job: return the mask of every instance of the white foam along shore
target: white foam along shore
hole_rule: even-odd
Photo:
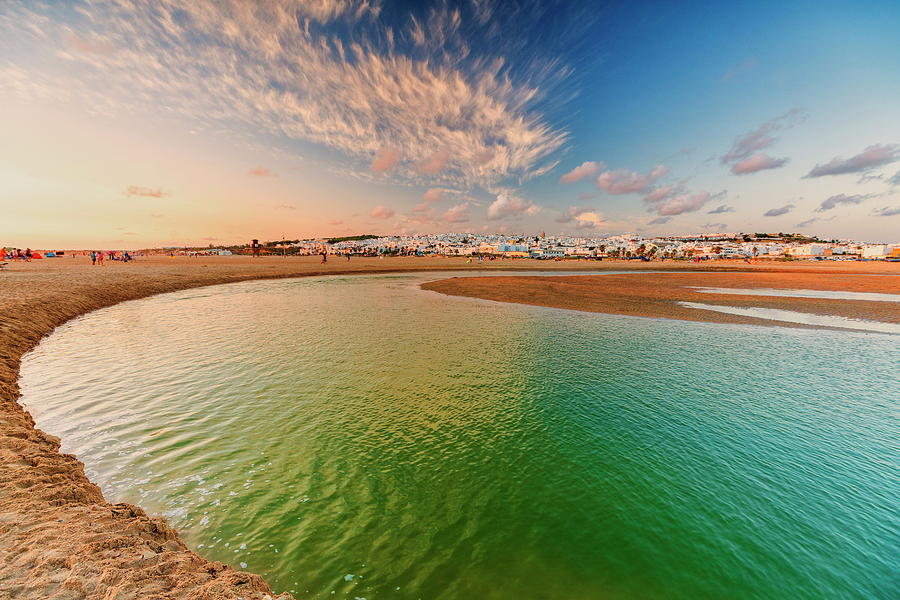
[[[900,294],[820,290],[792,289],[750,288],[751,289],[737,288],[695,287],[690,288],[702,293],[759,296],[771,296],[845,300],[856,300],[890,302],[900,302]]]
[[[900,334],[900,324],[850,318],[831,315],[825,315],[759,307],[738,307],[706,304],[682,301],[679,305],[700,310],[706,310],[748,317],[826,327],[856,330],[881,333]]]

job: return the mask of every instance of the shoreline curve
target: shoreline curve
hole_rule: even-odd
[[[613,262],[595,264],[528,261],[467,266],[462,259],[435,260],[426,258],[390,259],[357,259],[344,268],[318,265],[316,257],[252,259],[241,257],[214,259],[167,259],[161,256],[131,265],[114,265],[98,268],[62,257],[2,273],[0,288],[7,300],[0,314],[0,595],[11,598],[77,598],[111,600],[142,599],[291,599],[289,592],[275,595],[261,576],[205,559],[189,549],[164,518],[148,516],[140,507],[125,503],[107,503],[99,487],[86,477],[83,465],[74,455],[59,453],[60,440],[36,428],[33,418],[20,403],[18,382],[21,359],[59,326],[84,314],[119,303],[160,294],[234,282],[332,275],[380,274],[460,270],[559,271],[658,270],[691,271],[748,270],[746,265],[633,264]],[[767,266],[753,271],[782,271]]]

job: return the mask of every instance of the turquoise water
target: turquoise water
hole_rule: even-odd
[[[63,450],[76,453],[111,501],[129,501],[166,516],[199,554],[260,573],[279,591],[292,590],[298,598],[432,599],[777,598],[895,598],[900,588],[900,389],[897,335],[706,324],[600,315],[447,297],[418,289],[419,283],[445,274],[322,278],[234,284],[158,296],[97,311],[62,327],[25,360],[22,370],[23,401],[42,428],[63,438]]]

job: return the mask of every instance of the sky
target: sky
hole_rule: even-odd
[[[736,232],[800,232],[826,238],[900,242],[900,4],[896,0],[709,2],[478,0],[397,3],[386,0],[154,0],[0,1],[0,246],[121,248],[221,244],[327,236],[456,232],[603,236],[628,232],[646,235]]]

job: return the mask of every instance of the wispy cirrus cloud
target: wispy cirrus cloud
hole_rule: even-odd
[[[861,152],[848,158],[836,157],[824,164],[818,164],[804,177],[811,178],[852,173],[859,173],[900,160],[900,144],[876,144],[867,147]]]
[[[299,14],[321,23],[327,23],[342,17],[347,17],[351,21],[357,21],[367,16],[378,16],[381,10],[381,2],[376,0],[311,0],[304,2],[294,3]]]
[[[788,204],[781,207],[771,209],[765,212],[763,216],[770,217],[774,217],[781,216],[790,212],[795,208],[795,204]]]
[[[423,173],[433,175],[440,173],[448,164],[450,157],[449,149],[441,149],[428,156],[418,164],[419,170]]]
[[[382,146],[376,150],[375,154],[370,164],[370,171],[377,173],[384,173],[393,170],[401,160],[401,152],[396,148],[389,146]]]
[[[873,211],[873,215],[887,217],[900,215],[900,206],[896,206],[892,207],[884,207],[877,209]]]
[[[258,166],[250,169],[248,173],[252,176],[259,177],[273,177],[278,175],[267,167]]]
[[[632,193],[647,193],[658,180],[668,174],[669,170],[666,166],[658,165],[646,173],[639,173],[621,169],[607,171],[598,176],[596,181],[597,187],[613,195],[618,195]]]
[[[592,161],[586,161],[560,177],[559,182],[562,183],[573,183],[588,177],[591,177],[597,174],[600,170],[605,168],[605,164]]]
[[[736,137],[729,151],[720,157],[721,164],[731,164],[731,172],[735,175],[742,175],[751,174],[762,170],[778,168],[783,166],[788,162],[788,158],[774,158],[761,152],[779,141],[779,133],[802,122],[808,116],[804,108],[794,108],[786,113],[763,123],[754,130]]]
[[[780,168],[788,163],[790,159],[784,158],[778,159],[762,153],[750,156],[749,158],[734,163],[731,168],[731,173],[737,175],[743,175],[750,174],[765,170]]]
[[[724,164],[748,158],[753,154],[771,146],[778,141],[777,133],[801,123],[806,117],[806,109],[794,108],[786,113],[768,121],[751,131],[735,138],[731,148],[719,161]]]
[[[547,120],[544,107],[560,96],[553,93],[565,85],[572,70],[553,57],[514,53],[518,49],[494,31],[511,18],[536,26],[549,7],[534,11],[494,11],[491,22],[480,21],[481,8],[437,3],[425,20],[410,15],[402,26],[387,27],[382,19],[381,3],[373,0],[273,0],[266,2],[99,0],[79,5],[64,18],[48,4],[22,3],[3,7],[8,17],[0,22],[0,36],[8,32],[3,28],[32,24],[46,55],[55,57],[53,68],[24,72],[13,64],[0,65],[14,92],[23,97],[77,98],[105,113],[129,114],[159,110],[200,122],[236,127],[321,145],[339,154],[361,177],[372,171],[415,182],[426,176],[461,185],[489,187],[507,180],[526,181],[555,164],[548,158],[570,138],[567,132]],[[470,41],[480,36],[493,41],[475,46]],[[399,157],[426,157],[419,163]],[[385,148],[396,150],[384,157]]]
[[[712,210],[708,211],[707,214],[724,214],[734,212],[734,208],[728,205],[722,204]]]
[[[756,68],[758,63],[755,57],[750,57],[737,66],[731,67],[722,75],[721,79],[724,83],[730,81],[736,78],[741,74],[748,72]]]
[[[813,217],[811,218],[796,224],[795,227],[802,228],[808,228],[814,224],[824,222],[831,221],[835,218],[833,216],[828,218],[818,217]]]
[[[161,198],[166,196],[169,194],[160,188],[153,188],[131,185],[126,188],[125,193],[128,197],[135,196],[142,197]]]
[[[833,209],[837,206],[842,204],[847,205],[857,205],[861,203],[865,200],[874,196],[871,194],[862,194],[854,195],[838,194],[832,196],[821,202],[820,206],[816,209],[816,212],[825,212]]]

